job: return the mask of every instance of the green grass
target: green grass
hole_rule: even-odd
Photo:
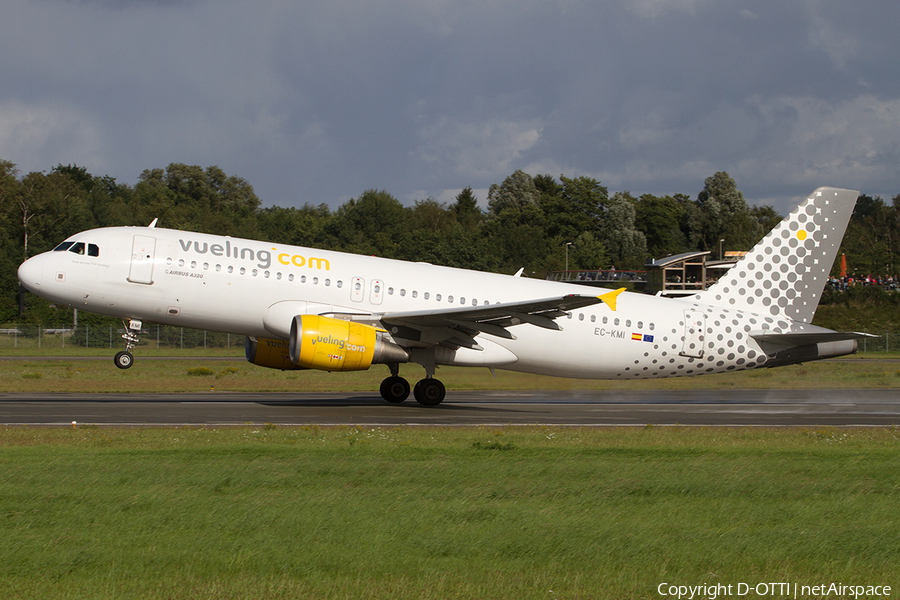
[[[618,428],[287,428],[270,426],[223,429],[0,429],[0,598],[657,598],[657,585],[771,581],[807,583],[834,582],[900,585],[900,515],[900,429]]]
[[[388,370],[378,364],[368,371],[340,373],[312,371],[280,371],[258,367],[241,360],[206,361],[188,357],[176,360],[143,360],[138,354],[134,367],[124,371],[116,368],[108,356],[94,361],[9,359],[0,361],[0,392],[61,392],[80,393],[103,392],[160,392],[243,391],[284,392],[309,391],[377,391]],[[900,388],[900,363],[859,359],[842,361],[822,361],[777,368],[707,375],[697,377],[631,381],[606,381],[580,380],[498,371],[496,379],[487,369],[442,367],[436,374],[450,390],[533,390],[672,389],[819,389],[842,388]],[[424,370],[417,365],[403,365],[400,372],[412,382],[424,376]]]

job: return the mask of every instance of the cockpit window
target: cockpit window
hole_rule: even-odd
[[[91,257],[99,257],[100,254],[98,245],[91,243],[86,244],[82,242],[65,241],[52,250],[56,252],[69,251],[81,255],[85,255],[85,250],[87,250],[87,255]]]

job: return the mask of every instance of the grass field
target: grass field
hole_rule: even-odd
[[[115,368],[108,355],[95,361],[64,359],[44,360],[12,359],[0,360],[0,392],[193,392],[214,389],[218,391],[377,391],[381,380],[389,374],[386,368],[378,366],[364,372],[330,373],[315,371],[280,371],[258,367],[239,359],[210,361],[189,357],[177,360],[150,360],[140,355],[131,369],[124,371]],[[449,390],[505,390],[528,389],[555,390],[630,389],[763,389],[900,388],[900,362],[861,359],[820,361],[777,368],[707,375],[697,377],[631,381],[600,381],[567,379],[516,373],[498,370],[496,378],[486,369],[441,367],[437,374]],[[412,382],[424,376],[424,370],[417,365],[403,365],[400,372]]]
[[[900,429],[617,428],[290,428],[270,427],[221,429],[0,429],[0,598],[307,598],[436,599],[659,598],[658,584],[686,585],[785,582],[812,585],[833,582],[900,587]]]

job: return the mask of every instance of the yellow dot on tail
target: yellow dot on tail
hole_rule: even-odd
[[[798,239],[802,241],[806,239],[807,235],[807,231],[800,229],[797,233],[797,235]]]

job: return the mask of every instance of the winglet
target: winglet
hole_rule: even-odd
[[[156,225],[158,221],[158,218],[154,218],[154,220],[148,226],[148,228],[155,228]]]
[[[616,311],[616,306],[617,298],[626,288],[623,287],[613,291],[598,296],[596,297],[609,306],[612,311]]]

